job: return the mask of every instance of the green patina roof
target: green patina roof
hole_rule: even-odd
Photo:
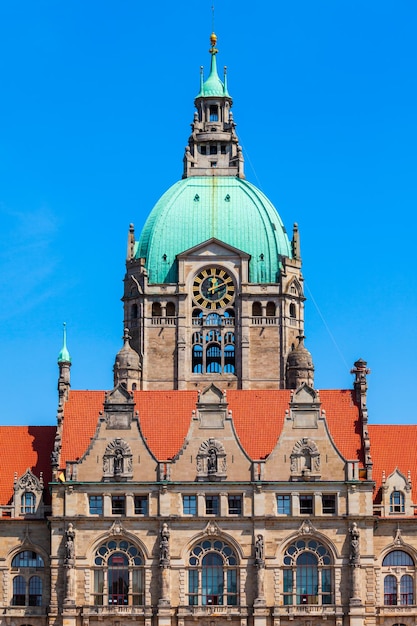
[[[225,77],[225,82],[223,83],[218,76],[216,58],[216,52],[213,51],[211,54],[211,62],[210,73],[206,81],[203,81],[203,76],[201,73],[201,80],[200,91],[196,98],[213,96],[220,97],[229,97],[226,80],[226,74]]]
[[[281,220],[275,208],[265,195],[251,183],[234,177],[198,176],[182,180],[173,185],[159,200],[148,217],[135,250],[135,258],[145,258],[150,284],[175,283],[178,279],[176,256],[181,253],[211,238],[215,238],[250,255],[249,280],[253,283],[272,283],[277,281],[280,269],[280,256],[292,257],[291,245]]]
[[[60,352],[59,353],[57,362],[59,363],[66,362],[71,363],[71,357],[67,348],[66,341],[66,323],[64,323],[63,326],[63,346]]]

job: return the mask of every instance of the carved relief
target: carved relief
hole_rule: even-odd
[[[201,444],[196,459],[197,480],[222,480],[226,478],[227,465],[226,458],[226,454],[223,445],[220,441],[213,438],[210,438]]]
[[[319,476],[321,465],[320,454],[317,446],[313,440],[308,438],[302,438],[295,444],[290,457],[290,470],[292,475],[305,477],[307,475]]]
[[[133,467],[132,454],[129,446],[125,441],[120,438],[116,438],[108,444],[103,457],[103,477],[105,481],[115,480],[119,481],[131,479],[133,475]]]

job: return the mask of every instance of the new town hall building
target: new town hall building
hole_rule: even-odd
[[[212,34],[210,73],[201,78],[181,177],[157,202],[138,238],[130,226],[124,284],[124,343],[114,363],[114,388],[107,391],[73,390],[70,385],[71,359],[65,342],[59,355],[58,410],[56,426],[0,427],[0,626],[7,626],[250,626],[414,626],[417,621],[417,493],[417,426],[370,426],[367,411],[367,363],[360,359],[353,364],[353,389],[315,391],[313,359],[304,345],[304,298],[298,229],[295,224],[290,239],[273,205],[261,191],[245,179],[242,152],[236,132],[226,75],[220,79],[216,64],[216,38]]]

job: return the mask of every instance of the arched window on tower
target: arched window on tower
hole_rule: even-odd
[[[94,559],[93,582],[93,604],[97,606],[103,606],[107,605],[136,606],[144,604],[144,574],[143,559],[137,547],[127,540],[115,540],[111,539],[97,549]]]
[[[238,605],[238,582],[237,559],[231,547],[221,540],[217,539],[213,540],[206,539],[195,546],[189,556],[188,583],[188,604],[192,606],[214,606],[218,605],[233,606]]]
[[[289,312],[290,318],[296,318],[296,307],[294,303],[290,303],[289,308]]]
[[[132,319],[136,319],[138,316],[138,306],[135,302],[131,307],[131,317]]]
[[[220,344],[216,343],[212,343],[207,346],[206,351],[206,369],[207,373],[221,373],[221,353],[222,353]]]
[[[384,576],[384,605],[414,605],[414,589],[415,567],[414,561],[408,553],[402,550],[393,550],[384,557],[382,564]]]
[[[152,303],[152,317],[161,317],[162,315],[162,311],[161,304],[157,302],[153,302],[155,303]]]
[[[252,305],[252,316],[255,317],[261,317],[262,315],[262,307],[260,302],[254,302]]]
[[[169,317],[174,317],[175,315],[175,304],[171,302],[168,302],[166,306],[166,316]]]
[[[218,111],[218,106],[216,105],[210,105],[210,110],[209,117],[210,117],[209,121],[212,122],[217,122],[219,118]]]
[[[225,334],[224,341],[225,345],[224,350],[224,373],[235,373],[235,341],[233,332],[228,332]]]
[[[276,314],[276,306],[274,302],[268,302],[266,308],[266,316],[270,317],[274,317]]]

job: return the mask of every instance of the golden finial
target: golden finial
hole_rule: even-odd
[[[212,54],[217,54],[218,50],[215,46],[217,42],[217,37],[215,33],[213,31],[210,37],[211,47],[209,51]]]

